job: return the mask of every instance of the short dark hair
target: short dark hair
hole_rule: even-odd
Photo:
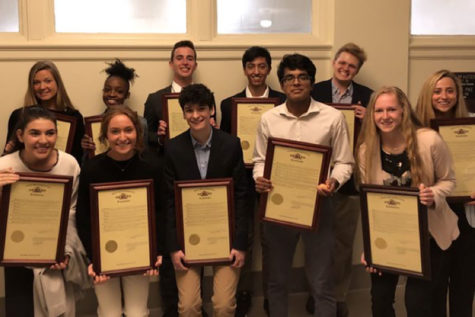
[[[297,69],[301,70],[305,70],[310,77],[312,85],[315,81],[315,75],[317,70],[313,62],[306,56],[300,54],[294,53],[296,54],[289,54],[285,55],[279,65],[277,73],[280,82],[282,83],[284,74],[285,67],[291,70],[295,70]]]
[[[173,61],[175,50],[181,47],[187,47],[193,50],[195,61],[197,58],[197,54],[193,42],[188,40],[183,40],[175,43],[171,52],[170,62],[171,61]]]
[[[264,57],[270,69],[271,67],[271,56],[269,52],[266,48],[258,46],[253,46],[249,48],[248,48],[243,55],[242,60],[242,64],[243,68],[245,68],[247,62],[251,62],[255,59],[259,57]]]
[[[213,102],[213,94],[205,85],[201,84],[192,84],[183,88],[179,96],[179,102],[182,109],[184,109],[185,105],[190,104],[197,104],[201,106],[206,106],[213,110],[214,105]]]
[[[13,147],[9,153],[14,152],[18,150],[24,149],[24,145],[18,138],[16,131],[19,130],[24,131],[27,125],[31,122],[37,119],[45,119],[50,121],[54,123],[55,127],[57,126],[56,118],[55,114],[44,107],[39,105],[33,105],[35,106],[30,106],[22,108],[19,120],[16,124],[15,128],[12,135],[10,137],[10,141],[13,141],[14,144]]]

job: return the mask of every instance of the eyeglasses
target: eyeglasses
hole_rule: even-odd
[[[310,80],[310,76],[307,74],[300,74],[297,76],[291,75],[287,75],[282,78],[282,82],[285,84],[293,83],[295,80],[296,79],[300,82],[308,81]]]

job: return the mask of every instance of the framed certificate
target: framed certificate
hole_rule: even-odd
[[[243,152],[244,162],[247,168],[253,168],[252,158],[254,149],[257,128],[262,114],[279,104],[280,100],[279,98],[232,98],[231,119],[231,133],[240,138]]]
[[[361,127],[361,123],[359,119],[355,115],[354,105],[348,104],[343,104],[331,103],[327,104],[341,111],[345,118],[348,128],[350,140],[350,148],[354,150]]]
[[[180,134],[186,131],[189,127],[184,117],[182,108],[180,106],[178,98],[180,93],[169,93],[162,95],[162,116],[164,121],[167,122],[168,127],[166,130],[166,139],[170,139],[175,137]]]
[[[419,199],[419,190],[415,188],[372,185],[360,185],[362,222],[365,259],[369,265],[382,271],[426,279],[430,279],[430,255],[427,210],[426,206],[422,205]]]
[[[457,119],[439,119],[431,120],[431,126],[434,130],[438,131],[448,146],[452,155],[454,163],[454,167],[456,178],[456,186],[451,195],[447,197],[447,201],[456,201],[461,202],[470,201],[470,194],[475,191],[475,118],[459,118]]]
[[[6,266],[41,266],[45,267],[64,261],[64,250],[71,199],[72,184],[73,178],[69,176],[48,175],[43,173],[19,173],[20,180],[10,185],[3,186],[2,193],[2,211],[0,215],[0,226],[1,230],[0,239],[0,264]]]
[[[51,111],[54,113],[57,120],[57,133],[56,148],[65,152],[71,153],[76,129],[77,121],[75,117],[67,115],[62,112],[56,111]]]
[[[155,218],[155,205],[153,193],[153,179],[143,180],[90,184],[92,237],[93,245],[93,261],[96,272],[113,276],[142,273],[154,266],[156,259]]]
[[[175,182],[175,199],[177,234],[179,242],[185,255],[185,264],[190,265],[202,265],[206,264],[217,265],[227,264],[231,263],[229,257],[232,245],[232,239],[234,232],[234,205],[233,182],[231,178],[228,179],[214,179],[194,181],[181,181]]]
[[[89,158],[91,158],[108,150],[108,146],[103,144],[99,139],[101,126],[103,115],[97,115],[95,116],[84,117],[85,122],[85,126],[86,134],[92,137],[93,141],[95,145],[95,150],[88,150],[88,154]]]
[[[320,200],[317,194],[317,185],[326,181],[331,157],[331,147],[276,138],[269,138],[268,142],[264,172],[264,177],[272,181],[273,188],[271,192],[261,194],[260,201],[260,215],[263,220],[301,229],[316,230],[318,225],[318,220]]]

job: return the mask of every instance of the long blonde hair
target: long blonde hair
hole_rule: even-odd
[[[37,73],[42,70],[49,70],[53,77],[56,82],[57,87],[56,102],[56,110],[63,111],[67,110],[65,108],[75,109],[71,102],[66,90],[60,74],[58,69],[52,61],[48,60],[43,60],[37,62],[31,67],[28,78],[28,86],[27,91],[25,95],[24,106],[25,107],[38,104],[41,104],[41,100],[37,99],[33,86],[34,77]]]
[[[356,156],[358,167],[362,162],[366,167],[374,166],[375,162],[372,161],[374,157],[380,157],[376,155],[381,149],[380,132],[376,125],[374,118],[374,110],[377,99],[382,95],[387,94],[391,94],[395,96],[399,104],[403,109],[400,129],[405,140],[407,154],[410,164],[410,168],[412,179],[412,186],[418,185],[424,179],[423,163],[418,152],[418,147],[416,134],[418,129],[423,127],[415,115],[413,110],[407,97],[400,88],[392,86],[393,87],[383,87],[373,93],[369,102],[357,142],[357,149],[359,149],[363,144],[365,148],[364,157]],[[371,173],[365,173],[365,175],[359,175],[359,169],[357,175],[360,182],[367,183],[375,183],[375,180],[370,178]]]
[[[425,127],[430,127],[430,120],[436,118],[436,117],[432,102],[432,98],[435,87],[438,81],[446,77],[452,79],[455,84],[457,97],[457,101],[454,107],[454,117],[457,118],[468,117],[468,113],[463,94],[461,83],[458,77],[453,73],[448,70],[439,70],[427,78],[423,85],[418,98],[416,108],[416,115]]]

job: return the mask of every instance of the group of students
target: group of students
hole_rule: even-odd
[[[430,242],[431,280],[408,278],[405,299],[408,316],[445,316],[448,289],[450,316],[471,316],[475,284],[475,212],[470,204],[447,204],[446,199],[456,185],[450,152],[439,134],[429,128],[430,120],[436,118],[456,118],[468,116],[460,82],[453,73],[443,70],[432,74],[423,86],[416,107],[412,108],[406,95],[398,87],[385,87],[374,91],[353,81],[366,59],[365,51],[350,42],[337,51],[332,63],[334,72],[331,79],[315,84],[316,67],[308,57],[298,54],[285,55],[279,65],[277,73],[283,94],[265,84],[271,69],[270,53],[263,47],[250,47],[243,55],[242,66],[249,85],[233,97],[278,97],[282,104],[263,114],[256,133],[253,170],[245,169],[240,140],[230,134],[231,96],[221,102],[221,130],[217,126],[214,96],[206,86],[192,83],[192,75],[197,66],[195,48],[190,41],[180,41],[173,47],[169,64],[174,74],[172,85],[148,95],[143,118],[124,104],[130,93],[130,86],[136,76],[135,71],[118,60],[109,65],[103,91],[104,110],[99,139],[109,146],[106,152],[89,159],[84,153],[95,148],[92,138],[85,133],[82,114],[72,106],[57,67],[50,61],[37,62],[30,71],[24,106],[10,115],[4,156],[0,157],[0,187],[18,181],[17,172],[34,172],[74,176],[64,261],[47,268],[33,269],[5,267],[5,276],[7,316],[41,316],[75,316],[75,302],[79,293],[93,282],[97,299],[99,316],[148,316],[149,276],[159,274],[164,316],[203,316],[201,289],[202,273],[200,266],[185,266],[186,255],[178,241],[173,185],[175,181],[231,177],[233,181],[235,211],[233,244],[229,254],[231,265],[215,266],[212,303],[215,316],[245,316],[250,304],[249,270],[242,267],[250,263],[256,193],[272,192],[272,181],[263,177],[268,137],[276,137],[332,146],[332,168],[325,182],[317,186],[318,193],[322,198],[318,231],[304,231],[269,223],[261,224],[263,283],[266,311],[271,316],[288,316],[288,291],[292,261],[297,241],[301,238],[304,242],[305,268],[310,294],[306,309],[316,316],[349,316],[345,301],[351,275],[353,241],[359,212],[359,197],[355,183],[418,187],[421,202],[428,207]],[[112,278],[96,272],[93,266],[89,198],[89,184],[153,178],[157,226],[157,256],[155,266],[143,274]],[[366,267],[371,273],[371,295],[373,316],[395,316],[393,305],[398,276]],[[179,91],[179,102],[190,130],[170,140],[165,140],[167,125],[162,116],[162,94]],[[55,149],[57,130],[54,112],[62,112],[78,118],[71,155]],[[349,132],[342,113],[325,103],[354,104],[355,114],[362,124],[354,155],[349,143]]]

